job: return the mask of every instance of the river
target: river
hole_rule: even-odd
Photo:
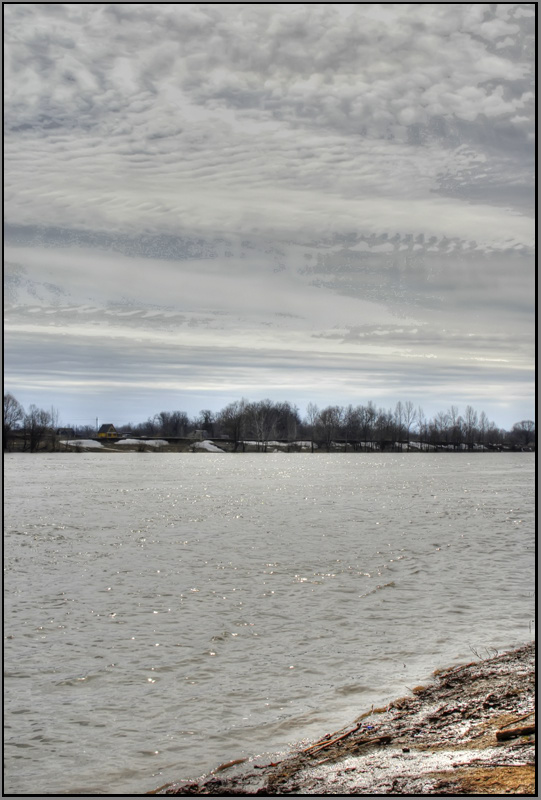
[[[230,759],[282,750],[347,724],[366,709],[405,694],[437,669],[532,640],[534,609],[534,455],[525,453],[421,454],[247,454],[71,453],[67,454],[8,454],[5,458],[5,793],[10,794],[141,794],[169,781],[193,778]]]

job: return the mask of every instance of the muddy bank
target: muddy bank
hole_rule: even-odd
[[[372,710],[356,720],[352,726],[332,734],[275,762],[259,758],[219,765],[210,775],[195,781],[167,785],[149,793],[163,795],[303,795],[394,794],[417,795],[514,794],[535,795],[535,712],[534,699],[535,677],[535,645],[531,643],[513,651],[436,673],[430,686],[413,688],[411,696],[396,700],[384,708]]]

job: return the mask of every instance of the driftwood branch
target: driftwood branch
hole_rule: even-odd
[[[354,743],[355,746],[361,746],[375,744],[387,744],[390,742],[392,737],[388,735],[381,735],[358,739]],[[346,738],[356,731],[354,729],[334,739],[315,745],[307,750],[312,754],[318,753],[321,751]],[[308,751],[304,750],[303,753]]]
[[[316,752],[346,738],[352,734],[358,731],[362,724],[359,725],[336,738],[321,742],[321,741],[314,744],[310,746],[302,751],[303,753],[312,752]]]
[[[500,730],[496,732],[496,739],[499,741],[504,741],[513,738],[533,734],[535,733],[535,725],[530,725],[521,727],[511,728],[504,730]]]
[[[220,765],[213,770],[212,770],[211,774],[217,773],[223,771],[232,767],[243,763],[247,761],[247,757],[244,757],[227,762]]]

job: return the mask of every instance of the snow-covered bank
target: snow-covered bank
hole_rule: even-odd
[[[102,443],[91,439],[75,439],[73,440],[61,440],[60,443],[61,445],[79,448],[84,448],[103,449]]]
[[[222,453],[226,451],[216,446],[210,441],[205,440],[200,442],[196,442],[195,449],[204,451],[209,452],[217,452]]]
[[[144,440],[129,438],[121,439],[115,442],[116,445],[123,445],[138,446],[143,445],[153,447],[162,447],[168,445],[168,441],[163,439],[144,439]]]

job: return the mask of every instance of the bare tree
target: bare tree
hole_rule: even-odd
[[[85,425],[83,426],[78,426],[76,429],[76,437],[80,439],[86,438],[91,439],[96,436],[96,431],[95,426],[91,425]],[[133,428],[133,426],[130,426],[130,432]]]
[[[24,418],[24,410],[22,406],[11,393],[6,393],[4,397],[3,430],[3,450],[9,449],[12,443],[13,432]]]
[[[448,413],[439,411],[434,418],[435,444],[443,444],[448,445],[450,437],[450,421]]]
[[[359,423],[360,431],[366,450],[368,446],[368,441],[372,441],[374,433],[373,428],[377,414],[376,410],[371,401],[367,406],[358,406],[359,414]]]
[[[450,439],[456,451],[463,439],[462,423],[462,419],[459,414],[457,406],[451,405],[447,413],[449,427],[450,429]]]
[[[407,401],[404,405],[404,423],[406,430],[408,446],[409,448],[410,432],[413,425],[414,425],[417,418],[417,411],[411,401]]]
[[[288,401],[274,403],[274,407],[276,416],[276,437],[289,443],[294,442],[298,434],[298,429],[301,425],[298,407]]]
[[[24,417],[24,425],[25,433],[28,438],[29,446],[31,452],[38,451],[45,435],[51,424],[51,418],[49,412],[39,408],[32,403]]]
[[[396,432],[395,436],[398,441],[402,441],[403,435],[404,424],[405,416],[405,410],[403,405],[401,401],[398,401],[395,408],[394,417]]]
[[[310,430],[311,452],[315,451],[314,450],[314,438],[317,422],[319,418],[319,409],[317,405],[311,402],[307,406],[306,415],[307,423]]]
[[[49,413],[50,437],[51,449],[55,452],[58,448],[58,436],[57,432],[59,423],[59,411],[52,405]]]
[[[229,404],[219,413],[218,420],[221,429],[225,431],[234,442],[234,450],[237,451],[240,442],[243,441],[247,418],[246,410],[247,406],[247,401],[243,398],[242,400],[233,402]],[[243,442],[243,452],[245,447]]]
[[[339,427],[342,421],[343,409],[339,406],[329,406],[321,410],[317,423],[317,430],[323,441],[328,452],[330,451],[332,443],[336,436]]]
[[[491,424],[485,412],[481,411],[479,418],[477,434],[478,443],[483,446],[486,444],[486,440],[487,434]]]
[[[381,407],[378,411],[374,426],[375,437],[379,444],[380,450],[384,450],[389,443],[393,447],[395,436],[394,437],[395,432],[394,415],[391,409],[386,411]]]
[[[490,447],[494,447],[501,450],[503,439],[502,431],[498,429],[495,423],[491,420],[487,433],[487,442]]]
[[[267,399],[255,402],[247,404],[246,411],[247,419],[257,443],[258,450],[262,447],[264,452],[267,452],[268,441],[276,436],[276,428],[278,416],[277,411],[271,400]]]
[[[428,438],[428,434],[427,421],[425,413],[422,407],[420,405],[417,410],[417,426],[421,450],[424,442],[426,445]]]
[[[286,438],[290,442],[297,440],[299,428],[301,424],[301,420],[298,407],[295,404],[285,401],[276,405],[279,418],[278,425],[282,438]]]
[[[343,411],[343,417],[342,421],[345,441],[345,452],[347,452],[347,445],[350,439],[355,439],[358,435],[360,422],[359,417],[359,407],[355,408],[350,403]],[[354,444],[353,447],[355,449]]]
[[[214,436],[214,427],[216,416],[210,409],[204,409],[200,411],[198,420],[197,421],[201,428],[206,431],[211,438],[215,437]]]
[[[523,420],[513,425],[512,433],[518,444],[524,447],[529,447],[529,445],[535,441],[535,433],[536,429],[535,422],[531,420]]]
[[[477,412],[469,405],[466,407],[463,419],[463,425],[465,441],[469,448],[469,449],[473,449],[475,438],[476,429],[478,424],[478,417]]]
[[[189,419],[186,412],[177,410],[172,412],[162,411],[155,415],[155,423],[159,430],[160,434],[166,437],[180,437],[185,436],[189,425]]]

